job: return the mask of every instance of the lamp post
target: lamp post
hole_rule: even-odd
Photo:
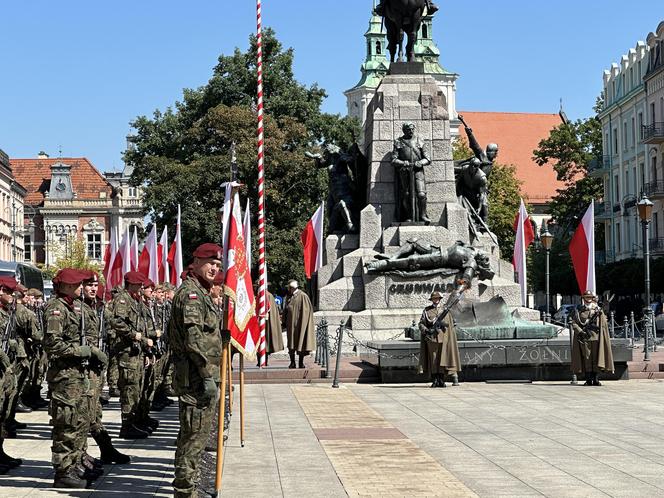
[[[550,322],[550,253],[554,238],[554,237],[548,230],[548,224],[543,226],[544,230],[540,235],[541,245],[545,248],[546,252],[545,282],[545,292],[546,296],[545,311],[545,321]]]
[[[645,302],[644,317],[645,321],[644,326],[645,331],[644,338],[644,361],[650,361],[650,349],[649,342],[652,322],[651,318],[650,295],[650,269],[649,230],[649,225],[653,210],[653,204],[644,193],[637,205],[639,214],[643,229],[643,246],[645,270]]]

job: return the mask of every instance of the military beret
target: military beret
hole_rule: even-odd
[[[6,276],[0,276],[0,288],[4,288],[12,292],[14,292],[15,291],[18,284],[16,280],[12,277]]]
[[[29,289],[20,283],[17,283],[16,290],[17,291],[23,294],[25,294],[25,292]]]
[[[144,282],[143,285],[146,288],[152,287],[154,289],[156,286],[156,284],[150,279],[146,277]]]
[[[97,273],[91,270],[82,270],[82,272],[85,276],[84,281],[98,282],[99,281],[99,277]]]
[[[29,296],[33,296],[34,297],[39,298],[43,296],[43,293],[38,289],[34,288],[30,288],[27,292],[26,294]]]
[[[136,271],[129,271],[124,276],[124,280],[127,284],[136,285],[140,284],[144,284],[147,278],[142,274]]]
[[[86,276],[81,270],[72,268],[65,268],[58,271],[58,272],[52,281],[55,284],[65,284],[70,285],[81,284],[85,280]]]
[[[193,252],[193,256],[197,258],[212,258],[221,260],[222,256],[222,249],[219,245],[212,243],[203,243]]]

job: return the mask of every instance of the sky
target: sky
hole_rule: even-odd
[[[246,50],[249,35],[255,32],[255,3],[251,0],[154,0],[95,2],[76,0],[31,0],[3,3],[0,36],[0,147],[14,158],[33,158],[42,150],[53,156],[87,157],[102,171],[122,169],[121,157],[132,119],[172,105],[181,98],[183,88],[196,88],[208,82],[219,55],[229,54],[237,47]],[[433,35],[441,52],[442,66],[460,75],[457,84],[457,109],[470,111],[530,112],[557,113],[562,98],[565,112],[572,119],[588,117],[602,88],[602,72],[664,21],[662,0],[642,0],[633,4],[615,0],[557,0],[543,3],[523,0],[479,0],[464,2],[439,0]],[[305,84],[317,83],[328,92],[323,111],[346,114],[344,91],[357,84],[365,54],[365,35],[373,0],[263,0],[263,24],[274,28],[283,45],[295,49],[295,76]]]

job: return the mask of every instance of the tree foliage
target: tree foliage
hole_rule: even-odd
[[[495,163],[488,179],[489,197],[489,227],[497,236],[501,253],[503,259],[512,260],[515,237],[514,228],[514,220],[519,208],[521,195],[520,190],[520,182],[516,177],[516,168],[512,165],[506,165]],[[472,157],[473,153],[464,138],[458,138],[453,143],[453,160],[460,160]]]
[[[65,268],[72,268],[90,270],[100,273],[101,279],[101,269],[99,265],[88,257],[87,244],[83,237],[71,235],[67,239],[64,245],[59,244],[49,249],[55,254],[55,263],[47,267],[40,268],[47,278],[52,279],[59,270]]]
[[[174,229],[178,203],[182,209],[183,253],[188,255],[200,242],[220,240],[219,208],[224,204],[222,184],[230,179],[230,146],[235,141],[242,196],[250,198],[255,240],[257,223],[256,52],[256,38],[252,35],[247,52],[236,49],[232,55],[221,55],[208,83],[200,88],[184,90],[183,99],[164,111],[155,111],[151,117],[139,116],[131,123],[135,131],[129,138],[130,146],[125,153],[125,161],[134,168],[131,182],[144,187],[146,211],[159,226],[168,225]],[[326,94],[318,85],[304,86],[296,80],[293,73],[294,50],[283,48],[270,28],[263,33],[265,119],[266,225],[267,265],[271,284],[283,287],[289,278],[303,278],[302,251],[300,233],[320,202],[326,197],[327,180],[304,155],[305,149],[322,142],[333,142],[342,147],[348,147],[360,131],[354,119],[321,113],[320,107]]]

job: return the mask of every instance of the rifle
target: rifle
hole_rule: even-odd
[[[16,318],[15,314],[16,310],[16,300],[14,300],[11,305],[9,311],[10,316],[5,327],[2,342],[2,349],[6,355],[7,354],[11,361],[13,361],[15,357],[15,352],[10,351],[10,343],[12,340],[16,341]]]
[[[432,330],[444,329],[444,324],[443,322],[451,310],[451,308],[457,304],[461,299],[465,291],[470,287],[468,284],[464,284],[462,288],[455,293],[450,296],[442,312],[438,316],[431,329]]]
[[[87,346],[87,339],[85,335],[85,315],[83,307],[84,303],[81,300],[80,311],[81,309],[80,330],[80,346]],[[89,367],[89,359],[84,357],[81,361],[81,365],[84,370],[87,370]]]
[[[107,354],[109,353],[108,349],[108,343],[106,335],[106,330],[104,320],[105,307],[102,303],[97,309],[99,320],[99,337],[98,348]]]

